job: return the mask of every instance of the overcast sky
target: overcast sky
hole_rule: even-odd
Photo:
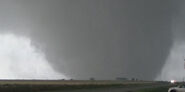
[[[117,77],[140,78],[138,79],[152,80],[160,75],[165,63],[170,54],[171,49],[175,41],[183,41],[184,31],[184,26],[179,27],[175,26],[177,22],[183,25],[183,21],[179,22],[185,13],[180,13],[183,7],[184,0],[178,0],[178,3],[174,0],[0,0],[0,29],[3,34],[11,33],[20,36],[25,36],[31,40],[33,45],[38,49],[42,51],[46,58],[46,59],[54,70],[70,78],[79,79],[87,79],[91,77],[94,77],[98,79],[114,79]],[[173,30],[179,28],[182,30],[177,32]]]

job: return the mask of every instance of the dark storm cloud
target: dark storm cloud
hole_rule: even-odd
[[[185,20],[184,15],[185,17],[185,10],[184,12],[185,8],[184,6],[185,2],[184,0],[177,0],[179,1],[175,1],[176,8],[175,9],[175,13],[174,11],[172,19],[173,23],[172,28],[173,26],[173,32],[174,40],[177,41],[184,42],[184,37],[185,33],[184,29],[185,29],[184,23],[185,25]]]
[[[3,22],[1,23],[1,28],[5,30],[8,29],[13,29],[15,33],[25,34],[29,36],[37,43],[41,44],[48,59],[56,70],[77,79],[86,79],[90,77],[93,77],[101,79],[112,79],[116,77],[136,77],[142,79],[154,79],[161,69],[167,56],[172,43],[172,32],[171,30],[173,7],[171,0],[11,0],[4,0],[0,10],[1,12],[0,18]]]

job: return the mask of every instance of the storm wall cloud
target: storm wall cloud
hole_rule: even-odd
[[[174,14],[178,5],[172,0],[0,0],[0,30],[3,29],[2,33],[7,33],[7,31],[14,34],[27,36],[32,40],[34,45],[43,50],[50,65],[58,72],[75,79],[87,79],[91,77],[99,79],[114,79],[117,77],[123,77],[136,78],[148,80],[154,80],[161,72],[162,67],[163,67],[168,56],[173,43],[173,35],[174,33],[172,27]]]

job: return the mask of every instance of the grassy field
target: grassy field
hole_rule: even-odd
[[[109,80],[101,81],[91,81],[73,80],[68,80],[70,81],[64,80],[30,80],[0,80],[0,92],[38,92],[42,91],[57,90],[67,90],[84,89],[93,89],[98,88],[115,87],[123,87],[127,88],[131,87],[146,86],[157,85],[161,83],[156,82],[137,81],[107,81]],[[146,91],[140,91],[142,92],[146,92]],[[152,92],[157,92],[155,91],[150,91]],[[150,92],[148,90],[147,92]],[[161,90],[160,92],[162,92]]]
[[[167,86],[165,87],[153,88],[142,89],[137,92],[168,92],[169,86]]]

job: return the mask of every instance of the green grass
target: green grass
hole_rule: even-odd
[[[43,81],[33,80],[0,80],[0,92],[34,92],[49,91],[66,90],[86,89],[104,88],[108,88],[112,87],[117,88],[127,88],[138,87],[142,87],[156,85],[161,85],[161,83],[139,81],[137,82],[132,82],[114,81],[83,81],[79,80],[67,81],[61,81],[55,80],[57,81],[50,80],[52,81],[44,80]],[[149,91],[145,91],[143,92],[148,92]],[[164,83],[162,83],[162,84],[166,84]],[[142,92],[144,91],[140,91]],[[151,92],[153,92],[152,90]]]
[[[39,84],[35,85],[22,85],[18,84],[20,85],[14,84],[10,85],[6,84],[8,85],[0,85],[0,92],[38,92],[45,91],[49,91],[53,90],[51,91],[58,90],[68,90],[83,89],[87,89],[102,88],[113,87],[117,87],[122,86],[117,84],[101,85],[37,85]]]
[[[168,86],[166,87],[153,88],[148,88],[139,90],[138,92],[168,92],[169,87]]]

